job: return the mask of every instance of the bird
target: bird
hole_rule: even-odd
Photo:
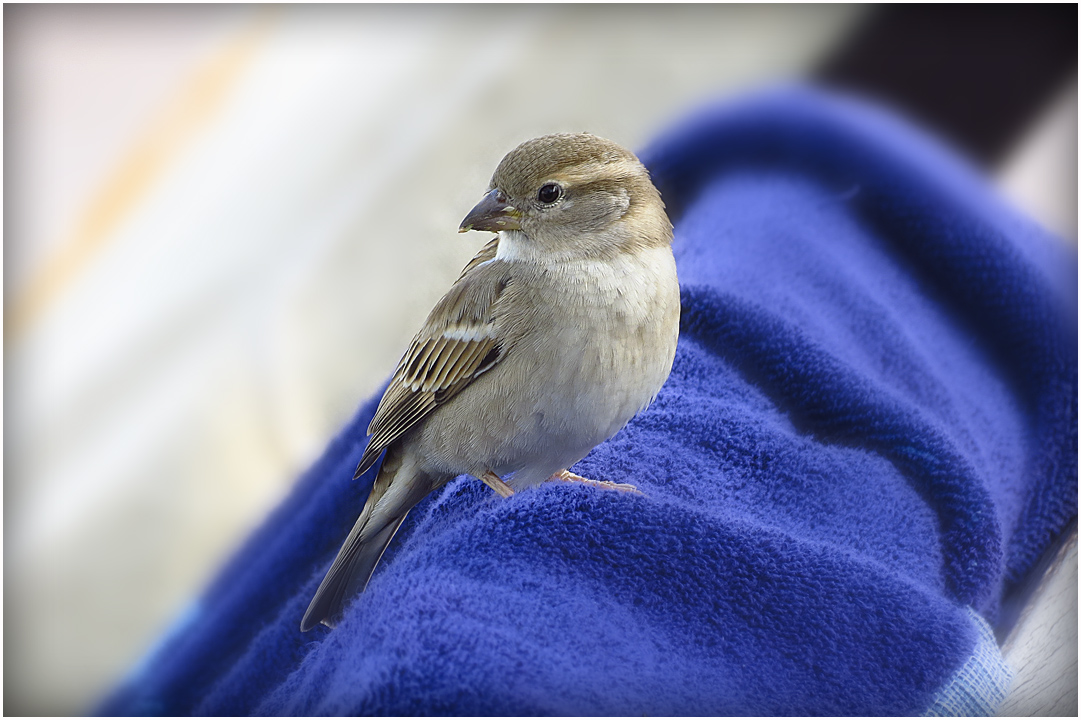
[[[584,483],[610,489],[636,491],[632,485],[589,480],[568,470],[652,403],[671,372],[679,333],[680,294],[672,247],[673,229],[660,194],[636,155],[612,141],[587,133],[559,133],[524,141],[501,160],[481,201],[466,216],[458,229],[497,233],[466,266],[457,281],[437,303],[398,364],[368,428],[369,440],[353,479],[357,479],[384,456],[364,507],[304,614],[300,629],[305,632],[321,623],[333,628],[340,621],[345,603],[364,590],[380,558],[412,507],[428,494],[460,475],[472,475],[504,498],[550,479]]]

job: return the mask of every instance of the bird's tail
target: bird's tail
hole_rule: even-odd
[[[432,488],[429,479],[420,474],[403,470],[401,459],[388,452],[364,508],[315,594],[301,622],[300,631],[306,632],[321,622],[331,627],[337,623],[346,602],[366,586],[380,559],[410,510]]]

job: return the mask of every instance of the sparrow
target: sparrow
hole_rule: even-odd
[[[399,363],[367,431],[370,437],[353,479],[358,478],[384,454],[383,461],[363,509],[307,609],[299,628],[305,632],[320,623],[335,627],[345,603],[365,587],[383,553],[413,505],[460,474],[473,475],[504,497],[550,479],[585,482],[603,487],[632,490],[634,486],[590,481],[567,470],[651,403],[671,372],[678,337],[680,296],[672,248],[672,228],[659,193],[637,156],[612,141],[588,134],[554,134],[523,142],[500,161],[485,195],[460,224],[459,233],[473,230],[497,233],[466,266],[458,280],[437,303]]]

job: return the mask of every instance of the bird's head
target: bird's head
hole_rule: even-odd
[[[522,252],[569,257],[610,255],[640,247],[671,243],[671,227],[659,194],[650,180],[648,172],[634,154],[611,141],[588,134],[555,134],[526,141],[506,155],[497,167],[486,195],[461,223],[460,231],[483,230],[501,233],[501,242],[511,238]]]

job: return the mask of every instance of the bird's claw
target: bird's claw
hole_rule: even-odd
[[[576,482],[605,489],[614,490],[633,493],[643,495],[634,485],[607,481],[598,481],[582,477],[567,470],[563,470],[551,476],[550,480],[569,482]]]

